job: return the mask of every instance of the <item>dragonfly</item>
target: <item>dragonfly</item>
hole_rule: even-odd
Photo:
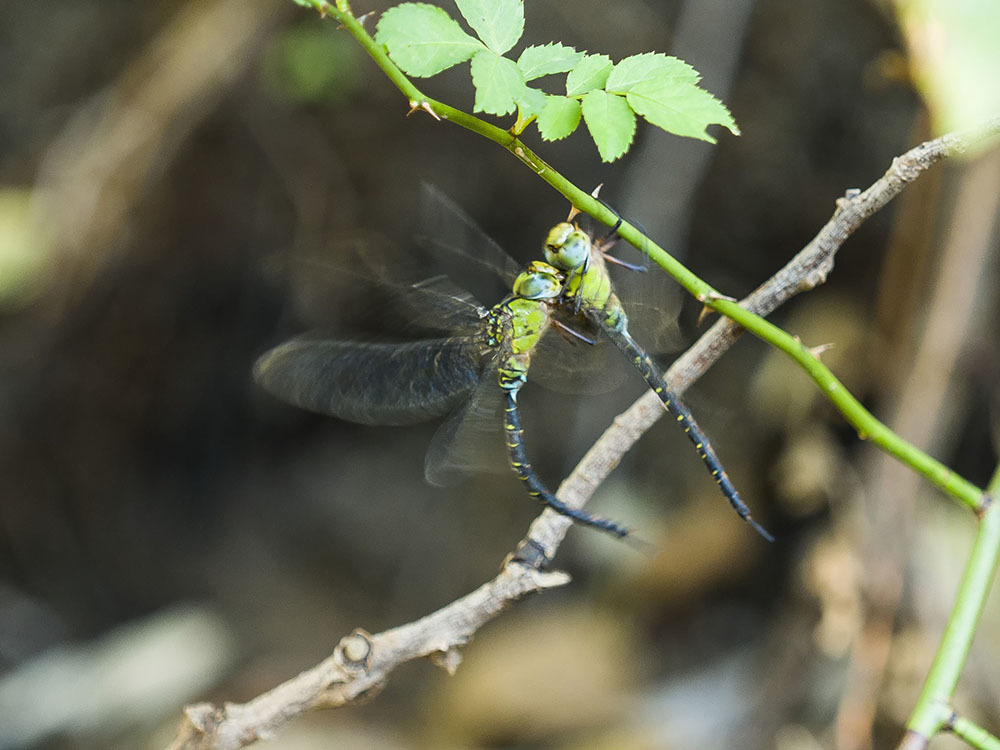
[[[273,395],[300,408],[362,424],[393,425],[416,423],[448,415],[431,444],[425,466],[428,479],[437,484],[455,466],[469,435],[493,418],[494,394],[502,394],[502,424],[509,465],[532,497],[572,520],[619,537],[627,537],[631,530],[616,521],[566,505],[547,488],[528,461],[517,397],[528,378],[533,356],[542,349],[549,328],[558,327],[569,338],[583,336],[558,319],[566,273],[539,259],[517,273],[506,297],[491,308],[476,304],[470,294],[441,276],[411,285],[406,290],[416,308],[424,318],[459,323],[449,336],[396,343],[315,338],[292,339],[264,353],[253,367],[256,381]],[[490,265],[503,265],[507,276],[517,264],[496,245]],[[447,199],[433,195],[439,205]]]
[[[724,469],[707,436],[697,423],[689,409],[669,387],[648,352],[640,346],[629,332],[629,320],[624,308],[614,291],[608,269],[608,263],[622,263],[608,252],[613,242],[607,242],[615,230],[603,241],[598,241],[571,221],[576,212],[575,208],[567,221],[558,223],[549,231],[544,244],[544,255],[548,263],[565,274],[559,303],[593,322],[629,359],[693,443],[700,458],[730,504],[740,517],[765,539],[774,542],[774,537],[755,520]]]

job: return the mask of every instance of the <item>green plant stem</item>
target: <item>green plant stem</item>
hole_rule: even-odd
[[[710,308],[729,317],[754,335],[782,350],[798,362],[863,439],[869,440],[914,469],[959,502],[978,514],[984,509],[983,493],[980,489],[894,433],[863,407],[844,387],[831,371],[796,338],[720,294],[630,223],[624,221],[609,208],[573,184],[539,157],[513,134],[455,108],[426,97],[392,61],[352,14],[347,0],[337,0],[336,8],[324,0],[309,0],[310,4],[322,13],[334,17],[357,40],[409,101],[412,111],[423,110],[440,119],[445,119],[491,140],[508,150],[579,209],[608,226],[618,225],[618,234],[646,254],[691,294]]]
[[[972,640],[994,578],[1000,553],[1000,503],[992,502],[985,509],[951,614],[921,694],[907,725],[909,731],[927,739],[948,726],[951,720],[951,703],[958,680],[968,655]],[[988,485],[989,497],[995,497],[1000,487],[1000,466]]]
[[[951,722],[950,731],[970,746],[979,750],[1000,750],[1000,740],[979,726],[964,717],[958,716]]]

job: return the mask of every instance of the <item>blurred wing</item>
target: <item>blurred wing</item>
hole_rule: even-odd
[[[440,486],[449,486],[472,474],[481,472],[498,473],[510,471],[504,439],[503,420],[504,392],[498,385],[496,365],[494,361],[484,372],[479,384],[468,401],[445,421],[434,435],[425,459],[425,476],[430,483]]]
[[[595,241],[604,247],[607,254],[628,264],[632,269],[607,260],[614,291],[621,301],[629,320],[629,331],[652,354],[679,351],[685,344],[677,323],[684,295],[678,284],[648,257],[644,251],[619,238],[609,238],[605,230],[595,232]]]
[[[559,319],[593,344],[552,327],[546,333],[532,354],[529,381],[538,383],[551,390],[580,395],[594,395],[609,392],[621,384],[631,373],[630,364],[595,325],[581,316],[569,318],[560,314]]]
[[[468,397],[479,381],[483,361],[471,339],[453,338],[395,344],[298,339],[284,343],[264,354],[255,365],[254,378],[263,388],[280,399],[304,409],[363,424],[392,425],[419,423],[448,413]]]
[[[449,333],[456,330],[476,326],[480,321],[482,306],[469,292],[442,275],[426,278],[426,271],[420,268],[409,257],[387,252],[369,252],[357,243],[342,245],[332,257],[311,255],[298,258],[293,262],[293,276],[297,297],[305,303],[309,310],[307,317],[317,325],[322,325],[335,318],[336,312],[343,309],[364,310],[368,319],[384,323],[385,327],[398,331],[410,328],[426,328]]]
[[[499,290],[498,297],[509,292],[515,279],[522,269],[519,264],[478,226],[461,208],[434,186],[424,183],[421,188],[420,205],[420,228],[416,238],[418,245],[430,254],[432,260],[447,266],[459,266],[456,270],[462,272],[462,281],[466,281],[466,276],[478,274],[479,280],[494,284]]]

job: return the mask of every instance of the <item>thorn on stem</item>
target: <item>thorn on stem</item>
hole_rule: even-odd
[[[835,343],[827,343],[808,348],[807,349],[808,353],[817,359],[820,359],[820,355],[824,352],[835,347]]]
[[[434,112],[428,101],[417,102],[410,99],[410,110],[408,111],[406,116],[408,117],[418,111],[425,111],[434,119],[439,122],[443,119],[438,114]]]

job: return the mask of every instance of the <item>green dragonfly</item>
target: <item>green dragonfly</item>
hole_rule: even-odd
[[[621,263],[607,252],[611,243],[594,241],[591,235],[570,222],[576,212],[574,208],[568,220],[553,227],[548,234],[544,246],[544,254],[548,263],[565,273],[560,304],[574,313],[581,314],[600,328],[615,345],[627,356],[660,399],[666,409],[682,427],[694,445],[701,459],[731,505],[741,517],[765,539],[772,542],[774,537],[752,518],[749,510],[729,478],[711,444],[687,407],[668,387],[661,373],[648,353],[635,341],[628,329],[629,321],[623,306],[614,291],[607,267],[608,262]]]
[[[556,316],[563,293],[564,272],[537,260],[515,275],[510,294],[491,308],[476,304],[469,294],[441,276],[407,287],[415,311],[427,321],[446,322],[454,329],[444,337],[397,343],[310,338],[294,339],[271,349],[257,361],[254,371],[256,381],[275,396],[300,408],[363,424],[392,425],[415,423],[449,415],[429,447],[425,468],[428,479],[437,484],[446,483],[456,471],[464,474],[470,445],[483,442],[473,434],[491,427],[500,435],[495,396],[502,395],[503,425],[509,464],[532,496],[572,520],[624,538],[630,531],[617,522],[567,506],[543,485],[527,459],[516,399],[527,379],[534,355],[555,360],[555,346],[567,344],[546,332],[555,325],[568,336],[576,335]],[[509,277],[517,264],[495,245],[487,265]],[[434,194],[436,202],[443,206],[447,199]]]

